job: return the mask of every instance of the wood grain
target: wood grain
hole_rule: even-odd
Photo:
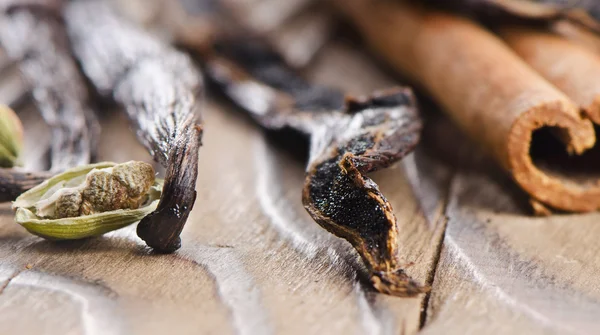
[[[489,166],[488,162],[473,165],[470,169],[459,172],[452,180],[447,211],[448,221],[442,250],[433,285],[427,316],[427,324],[423,330],[424,334],[437,334],[441,332],[448,334],[480,333],[493,334],[521,333],[534,334],[595,334],[598,326],[597,316],[600,311],[600,286],[595,279],[600,267],[593,250],[599,233],[597,222],[600,217],[597,213],[580,215],[557,215],[546,218],[529,217],[523,202],[523,194],[512,185],[507,177]]]

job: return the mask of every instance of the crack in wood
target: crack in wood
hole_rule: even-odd
[[[448,182],[443,200],[441,211],[441,217],[437,219],[442,221],[443,226],[443,230],[435,251],[435,255],[433,259],[433,264],[430,272],[427,278],[426,283],[427,286],[432,287],[438,268],[442,250],[444,243],[448,222],[448,218],[447,209],[450,202],[451,190],[453,182],[458,172],[459,171],[453,170]],[[433,289],[433,287],[425,296],[422,301],[421,310],[419,321],[419,330],[423,329],[427,322],[427,312]]]

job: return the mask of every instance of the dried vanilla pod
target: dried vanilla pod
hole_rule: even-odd
[[[0,168],[0,202],[7,202],[16,199],[19,195],[44,181],[51,176],[51,173],[45,172],[27,172],[6,168]]]
[[[108,162],[76,167],[54,176],[20,195],[12,205],[16,212],[15,220],[33,234],[50,239],[77,239],[100,235],[138,221],[157,208],[162,181],[155,180],[155,172],[151,165],[143,162],[132,161],[118,164]]]
[[[233,39],[221,38],[215,41],[214,52],[202,58],[208,75],[226,95],[231,100],[246,111],[262,126],[268,129],[292,128],[310,137],[311,147],[303,194],[303,202],[306,209],[317,223],[330,232],[349,241],[359,253],[369,271],[373,287],[380,292],[398,296],[414,296],[429,290],[414,281],[404,273],[397,255],[397,240],[398,228],[396,218],[389,203],[373,181],[365,174],[387,167],[401,159],[415,147],[419,139],[421,124],[412,92],[407,88],[398,88],[378,92],[369,97],[345,98],[340,91],[313,85],[300,78],[286,66],[281,58],[259,39],[246,37]]]
[[[128,116],[136,130],[137,136],[157,161],[166,167],[165,185],[157,210],[146,216],[138,226],[138,234],[151,247],[162,252],[171,252],[179,248],[181,241],[179,236],[195,201],[196,195],[195,187],[197,174],[198,153],[202,131],[199,119],[195,114],[196,98],[202,86],[200,74],[188,57],[120,17],[106,1],[90,0],[72,1],[65,6],[64,15],[74,52],[87,76],[101,95],[112,98],[124,106]]]
[[[72,167],[90,163],[95,151],[96,138],[99,132],[99,125],[93,112],[87,105],[88,94],[85,82],[79,71],[78,67],[70,52],[69,44],[59,11],[62,4],[61,0],[4,0],[0,6],[0,42],[10,57],[19,61],[19,67],[25,79],[32,86],[33,98],[42,116],[51,129],[52,135],[50,170],[56,172]]]

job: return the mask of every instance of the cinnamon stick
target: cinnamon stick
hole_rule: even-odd
[[[600,124],[600,80],[600,56],[583,46],[547,31],[523,26],[510,26],[498,30],[501,36],[519,56],[540,74],[568,96],[583,109],[587,116],[596,124]]]
[[[581,116],[575,103],[533,70],[497,37],[469,20],[405,4],[365,0],[335,1],[337,8],[353,21],[369,44],[394,67],[424,87],[442,106],[462,129],[482,145],[512,176],[517,183],[537,201],[553,208],[570,211],[591,211],[600,208],[600,188],[595,178],[584,183],[573,182],[568,176],[545,173],[534,164],[530,153],[533,131],[546,127],[553,127],[569,153],[580,154],[593,147],[596,140],[592,122]]]

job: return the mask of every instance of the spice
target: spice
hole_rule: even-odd
[[[9,108],[5,106],[0,106],[0,167],[12,167],[17,164],[18,159],[23,141],[23,130],[21,122],[15,113]]]
[[[202,84],[198,71],[188,57],[118,16],[106,1],[71,1],[65,8],[65,20],[74,51],[85,73],[102,96],[111,97],[123,106],[136,131],[138,138],[158,162],[167,168],[161,200],[156,210],[145,217],[138,226],[137,233],[150,247],[162,252],[171,252],[179,248],[181,241],[179,236],[195,201],[196,195],[195,187],[197,174],[198,153],[202,131],[199,119],[195,114],[196,98]]]
[[[582,108],[588,118],[596,124],[600,124],[600,83],[596,78],[600,77],[600,56],[592,51],[573,42],[567,40],[546,30],[523,26],[509,25],[499,29],[500,35],[519,56],[541,75],[568,96]]]
[[[155,181],[154,169],[148,163],[131,161],[126,163],[99,163],[70,169],[47,180],[19,196],[13,204],[16,213],[15,220],[33,234],[50,239],[78,239],[100,235],[136,222],[157,208],[162,181]]]
[[[568,211],[590,211],[600,208],[600,188],[594,175],[584,175],[582,180],[575,180],[577,171],[569,170],[567,165],[560,175],[543,170],[534,164],[530,150],[535,131],[539,129],[553,129],[556,138],[566,146],[568,153],[578,155],[593,147],[596,141],[593,124],[589,120],[581,116],[574,102],[536,73],[498,38],[469,20],[415,6],[363,0],[336,1],[338,9],[349,17],[356,25],[368,43],[394,67],[424,87],[444,108],[461,128],[486,149],[512,176],[515,180],[531,197],[547,206]]]
[[[389,166],[409,153],[417,145],[421,128],[421,123],[412,93],[408,88],[398,88],[379,92],[367,97],[347,98],[339,91],[311,84],[300,78],[286,66],[281,57],[270,49],[261,39],[244,36],[231,39],[221,38],[215,41],[214,52],[203,57],[207,74],[231,100],[246,111],[262,126],[268,129],[278,129],[291,128],[310,137],[311,147],[302,199],[305,207],[315,221],[328,231],[349,241],[359,253],[369,271],[372,286],[380,292],[400,296],[413,296],[428,290],[407,276],[400,267],[397,251],[398,225],[391,206],[377,186],[366,174]]]

